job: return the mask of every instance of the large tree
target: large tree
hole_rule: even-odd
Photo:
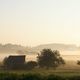
[[[37,58],[39,59],[37,59],[39,67],[46,67],[44,68],[56,67],[61,64],[64,64],[65,63],[62,57],[60,57],[59,51],[55,50],[53,51],[50,49],[43,49],[40,54],[39,54]]]

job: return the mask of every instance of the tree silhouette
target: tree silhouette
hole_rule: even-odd
[[[80,60],[79,61],[78,59],[77,64],[80,65]]]
[[[37,62],[35,61],[28,61],[26,65],[26,68],[29,70],[31,70],[37,66]]]
[[[8,62],[7,59],[9,58],[5,57],[3,61],[3,64],[6,66],[8,66]]]
[[[64,64],[65,62],[64,61],[60,56],[59,51],[55,50],[53,51],[50,49],[44,49],[41,51],[41,55],[40,53],[37,58],[39,59],[37,59],[39,67],[46,67],[44,68],[56,67],[60,65],[60,64]]]

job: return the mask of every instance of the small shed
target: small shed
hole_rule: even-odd
[[[25,57],[27,56],[23,55],[10,55],[7,59],[6,63],[7,61],[7,67],[12,69],[16,69],[23,68],[23,67],[25,63]]]

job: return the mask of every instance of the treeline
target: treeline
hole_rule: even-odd
[[[30,73],[28,74],[23,74],[9,73],[0,73],[0,80],[80,80],[80,76],[63,76],[55,75],[51,74],[46,76],[45,75],[35,74]]]
[[[38,53],[37,57],[37,61],[26,61],[28,62],[24,61],[22,64],[18,59],[19,63],[17,61],[17,57],[14,63],[14,60],[12,60],[6,57],[6,59],[5,57],[3,61],[3,65],[2,69],[5,69],[10,70],[8,69],[15,70],[31,70],[35,68],[42,68],[47,69],[51,68],[55,69],[61,65],[65,66],[64,65],[67,63],[65,61],[61,56],[58,50],[44,49],[39,53]],[[80,60],[78,60],[76,64],[80,65]]]
[[[5,45],[1,44],[0,45],[0,53],[14,53],[18,51],[19,50],[23,50],[21,51],[25,50],[25,47],[20,45],[12,44],[8,43],[10,44],[3,44]]]
[[[53,50],[57,50],[55,49],[62,51],[80,51],[80,45],[78,48],[76,45],[72,45],[68,44],[70,45],[65,44],[61,44],[57,43],[56,45],[56,43],[52,44],[47,44],[41,45],[34,47],[30,47],[26,46],[26,47],[21,45],[8,43],[9,44],[0,44],[0,53],[14,53],[18,51],[22,54],[27,53],[25,54],[32,53],[33,54],[38,52],[45,48],[49,48]]]
[[[35,68],[45,68],[45,69],[53,68],[56,69],[58,66],[63,65],[65,64],[65,62],[64,59],[60,56],[60,54],[58,50],[55,50],[53,51],[51,49],[44,49],[40,52],[40,54],[38,54],[38,56],[37,56],[37,61],[28,61],[29,62],[21,63],[21,64],[19,63],[20,64],[16,63],[17,62],[17,58],[15,62],[12,60],[12,63],[11,60],[9,60],[9,58],[6,58],[3,60],[3,64],[4,64],[3,68],[5,68],[5,69],[16,69],[16,70],[19,69],[22,70],[23,69],[23,70],[31,70]],[[17,64],[18,64],[18,65]]]

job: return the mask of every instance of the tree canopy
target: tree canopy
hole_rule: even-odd
[[[53,51],[50,49],[43,49],[39,55],[38,55],[37,59],[39,67],[46,67],[47,68],[52,67],[56,67],[60,65],[60,64],[64,64],[65,62],[61,56],[60,57],[59,51],[55,50]]]

